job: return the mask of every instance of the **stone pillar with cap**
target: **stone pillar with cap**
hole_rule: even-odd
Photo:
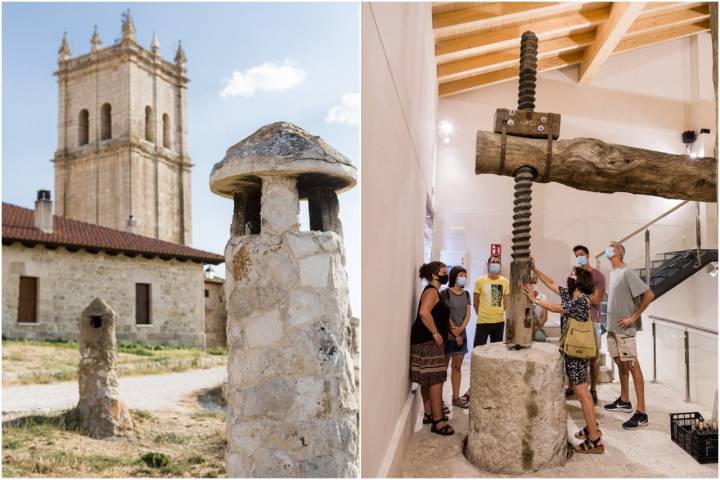
[[[357,172],[349,160],[321,139],[290,123],[280,122],[263,127],[227,150],[225,158],[214,166],[209,180],[212,192],[234,200],[234,213],[225,254],[226,262],[227,334],[229,351],[226,471],[230,477],[358,477],[357,403],[355,393],[347,280],[337,194],[354,186]],[[311,231],[299,232],[299,201],[308,199]]]
[[[105,438],[129,433],[134,430],[134,423],[128,408],[121,402],[117,377],[117,360],[115,326],[117,315],[106,301],[97,297],[83,312],[80,319],[80,329],[79,401],[76,409],[81,426],[94,438]]]

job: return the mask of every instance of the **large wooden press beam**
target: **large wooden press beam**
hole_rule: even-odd
[[[552,159],[549,177],[544,179],[547,154],[547,141],[508,136],[505,165],[503,171],[499,172],[501,145],[501,135],[485,131],[477,131],[475,174],[500,174],[510,176],[521,166],[527,165],[535,168],[538,173],[535,181],[556,182],[582,190],[605,193],[622,192],[696,201],[716,202],[716,159],[712,157],[692,158],[685,155],[676,155],[607,143],[591,138],[582,138],[554,141],[552,148]]]

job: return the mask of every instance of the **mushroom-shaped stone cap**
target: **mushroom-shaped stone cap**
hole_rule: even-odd
[[[300,198],[306,198],[308,190],[317,187],[330,188],[338,192],[350,189],[356,184],[356,169],[347,158],[329,145],[318,136],[314,136],[300,127],[287,122],[278,122],[264,126],[248,137],[228,149],[224,159],[213,167],[210,177],[210,190],[219,195],[232,198],[234,193],[248,189],[258,188],[260,176],[289,176],[298,178],[298,192]]]

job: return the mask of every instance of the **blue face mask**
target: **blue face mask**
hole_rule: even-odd
[[[605,254],[608,259],[613,257],[615,255],[613,246],[612,248],[611,246],[605,248]]]
[[[455,282],[458,287],[463,288],[465,287],[466,283],[466,278],[464,277],[457,277]]]
[[[583,255],[583,256],[576,257],[576,264],[581,267],[584,267],[588,262],[587,257]]]
[[[501,265],[496,263],[491,263],[489,266],[489,271],[494,274],[495,274],[499,273],[501,269]]]

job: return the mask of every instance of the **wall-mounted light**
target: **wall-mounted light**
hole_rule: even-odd
[[[707,265],[706,269],[706,273],[707,273],[712,277],[716,277],[718,274],[718,262],[711,262]]]
[[[438,134],[442,139],[443,143],[448,144],[450,143],[450,137],[454,131],[454,125],[448,121],[444,121],[439,122],[438,129]]]
[[[693,158],[695,158],[704,156],[704,145],[702,145],[702,142],[697,142],[701,145],[697,151],[694,147],[698,139],[698,135],[705,134],[710,134],[710,129],[706,128],[702,128],[698,134],[693,130],[684,131],[682,134],[682,140],[685,145],[685,154]]]

